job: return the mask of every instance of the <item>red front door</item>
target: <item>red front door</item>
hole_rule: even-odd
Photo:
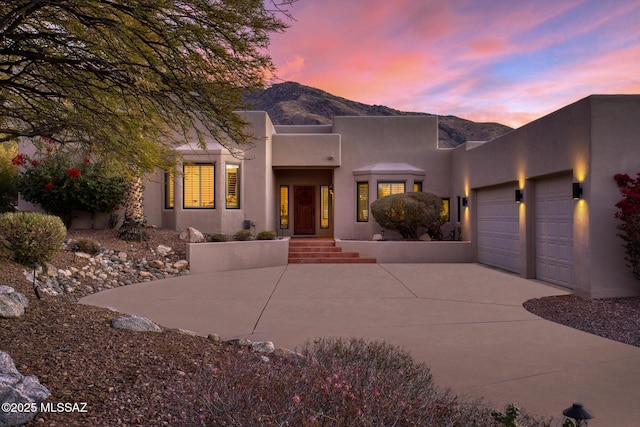
[[[304,235],[315,234],[315,186],[294,186],[294,234],[299,235]]]

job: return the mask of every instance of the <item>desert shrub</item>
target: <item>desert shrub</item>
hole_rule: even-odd
[[[214,233],[210,235],[209,235],[207,239],[210,242],[225,242],[230,240],[228,236],[222,233]]]
[[[61,219],[55,216],[32,212],[14,212],[0,214],[0,239],[16,261],[24,265],[29,265],[33,263],[43,263],[48,261],[61,249],[67,231]]]
[[[0,212],[14,212],[17,201],[17,197],[18,191],[16,185],[16,181],[18,174],[18,166],[12,163],[12,160],[17,153],[17,144],[13,142],[5,142],[0,145]]]
[[[253,240],[253,236],[250,230],[246,230],[244,229],[235,233],[233,237],[235,241],[244,241]]]
[[[440,227],[446,222],[443,213],[442,200],[433,194],[420,192],[413,192],[386,196],[378,199],[371,204],[371,211],[377,223],[383,228],[399,232],[404,239],[417,239],[419,235],[419,230],[422,226],[432,238],[438,240],[442,238]]]
[[[631,270],[635,278],[640,280],[640,173],[638,173],[636,179],[632,179],[628,174],[616,174],[614,178],[624,198],[615,205],[619,210],[614,216],[621,221],[616,228],[621,232],[617,235],[623,239],[625,249],[627,265]]]
[[[81,252],[84,252],[90,254],[95,255],[99,253],[101,249],[101,244],[97,241],[93,239],[84,237],[79,237],[81,238],[76,239],[71,243],[71,247]]]
[[[262,231],[257,234],[256,237],[257,240],[275,240],[277,236],[275,231],[267,230],[269,231]]]
[[[242,363],[226,358],[207,368],[193,389],[204,391],[201,418],[203,425],[227,425],[376,426],[381,425],[459,426],[494,425],[489,408],[476,402],[466,403],[448,392],[436,389],[427,365],[415,362],[406,352],[385,343],[367,342],[361,340],[321,339],[305,347],[299,357],[265,357],[243,348],[237,357],[244,359]]]

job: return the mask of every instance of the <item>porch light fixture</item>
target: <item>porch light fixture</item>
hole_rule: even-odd
[[[468,199],[467,197],[463,197],[462,200],[462,205],[463,207],[467,207],[468,205]]]
[[[515,201],[516,203],[520,203],[523,201],[524,195],[522,190],[520,189],[516,189],[515,192]]]
[[[574,419],[576,421],[576,425],[579,427],[581,426],[583,420],[586,427],[587,421],[595,417],[592,414],[584,408],[583,404],[579,403],[574,403],[572,406],[564,410],[563,413],[566,417]]]
[[[574,182],[572,185],[572,193],[573,199],[580,199],[582,198],[583,190],[581,184],[578,182]]]

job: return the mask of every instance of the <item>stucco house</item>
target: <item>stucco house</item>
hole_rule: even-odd
[[[402,255],[402,262],[442,262],[441,252],[462,254],[445,262],[477,262],[571,289],[577,295],[596,298],[640,295],[640,285],[625,264],[623,242],[617,235],[616,204],[621,198],[613,176],[621,172],[633,176],[640,171],[640,95],[592,95],[488,142],[469,142],[455,148],[439,148],[437,116],[335,117],[332,126],[276,126],[265,112],[243,112],[255,142],[238,158],[213,140],[203,149],[194,144],[179,147],[182,161],[174,171],[159,171],[145,182],[145,209],[149,225],[178,230],[191,226],[204,232],[232,234],[246,226],[255,232],[274,229],[279,236],[332,237],[345,246],[371,241],[373,235],[382,231],[368,210],[371,203],[381,196],[401,192],[422,191],[434,193],[443,199],[450,220],[443,226],[443,235],[465,241],[458,245],[435,242],[413,247]],[[21,200],[20,210],[34,209]]]
[[[616,173],[636,174],[640,169],[640,95],[595,95],[583,99],[489,142],[469,142],[455,148],[438,148],[437,116],[361,117],[335,117],[332,126],[274,126],[266,112],[243,112],[256,141],[239,159],[215,142],[209,142],[206,151],[190,144],[179,149],[184,161],[174,172],[160,172],[146,182],[145,205],[149,224],[180,230],[192,226],[206,232],[233,233],[247,226],[255,231],[276,230],[279,236],[332,237],[343,240],[369,240],[381,230],[369,212],[369,204],[383,195],[411,191],[432,192],[444,199],[450,220],[444,227],[446,235],[460,227],[462,240],[471,241],[471,260],[572,289],[576,294],[592,297],[640,295],[640,284],[625,267],[623,243],[617,235],[614,204],[621,199],[613,177]]]

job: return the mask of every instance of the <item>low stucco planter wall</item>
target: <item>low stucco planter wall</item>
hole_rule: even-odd
[[[261,240],[234,242],[196,243],[187,244],[187,256],[192,274],[197,274],[224,271],[228,271],[286,265],[288,261],[288,255],[289,237],[281,240]]]
[[[376,258],[378,263],[467,263],[472,262],[472,256],[471,241],[434,241],[430,242],[420,241],[353,241],[336,239],[336,246],[341,247],[344,252],[359,252],[361,258]]]

